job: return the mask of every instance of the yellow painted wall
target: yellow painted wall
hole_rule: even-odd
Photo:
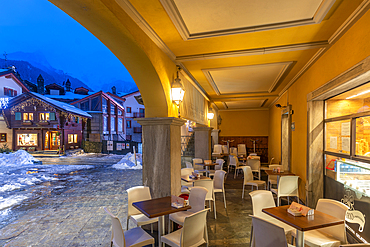
[[[268,136],[269,132],[269,111],[263,110],[252,110],[248,111],[218,111],[222,119],[222,123],[219,126],[220,131],[219,135],[222,136]]]
[[[292,119],[295,124],[295,131],[292,132],[292,171],[301,177],[300,192],[301,199],[305,200],[306,166],[307,126],[307,94],[342,73],[370,55],[370,10],[364,15],[321,57],[290,87],[287,94],[288,100],[291,105],[294,112]],[[280,120],[279,116],[280,110],[274,107],[270,107],[270,122],[269,155],[274,155],[275,159],[278,152],[276,146],[280,141],[280,126],[274,123]]]

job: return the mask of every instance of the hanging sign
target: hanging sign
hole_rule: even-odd
[[[113,151],[113,141],[107,141],[107,150],[109,151]]]

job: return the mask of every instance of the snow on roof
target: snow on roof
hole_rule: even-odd
[[[74,106],[70,105],[69,104],[54,100],[50,98],[40,94],[32,92],[29,92],[29,94],[34,96],[44,101],[60,108],[63,110],[77,114],[83,116],[90,118],[92,117],[91,115],[84,111]]]
[[[48,94],[48,97],[56,99],[68,99],[75,100],[73,99],[77,100],[85,98],[85,97],[90,95],[94,93],[93,92],[89,92],[88,95],[74,94],[76,93],[70,92],[65,92],[65,95],[51,95],[49,96]]]
[[[4,72],[9,71],[9,69],[0,69],[0,73]]]

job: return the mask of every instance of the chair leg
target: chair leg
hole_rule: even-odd
[[[226,204],[225,191],[223,191],[224,202],[225,210],[226,208]],[[243,187],[244,187],[244,186],[243,185]]]
[[[151,223],[151,234],[153,234],[153,223]]]
[[[127,218],[127,226],[126,230],[129,230],[129,218]]]
[[[171,233],[171,221],[169,218],[168,225],[168,233]]]
[[[290,198],[289,200],[290,197],[288,195],[287,199],[288,197],[288,205],[290,205]]]
[[[242,199],[244,198],[244,189],[245,185],[243,184]]]
[[[292,234],[291,239],[291,244],[294,245],[294,236]]]
[[[251,226],[250,241],[250,247],[254,247],[254,242],[253,229],[253,225]]]
[[[215,199],[213,200],[214,206],[214,214],[216,220],[216,208]]]
[[[281,206],[280,205],[280,199],[278,195],[277,197],[277,207]]]

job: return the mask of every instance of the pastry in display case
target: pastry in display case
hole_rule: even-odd
[[[336,176],[336,180],[341,183],[353,189],[356,193],[365,195],[370,197],[370,164],[343,158],[336,160],[335,168]]]

